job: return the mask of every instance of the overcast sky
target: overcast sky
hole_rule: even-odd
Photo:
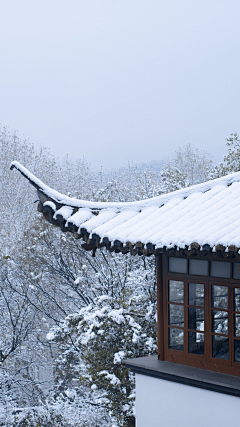
[[[119,167],[131,160],[135,163],[163,159],[178,147],[190,142],[214,155],[219,161],[225,152],[225,139],[231,132],[240,132],[240,0],[28,0],[0,0],[0,123],[18,131],[36,145],[48,145],[53,153],[61,157],[66,154],[78,157],[85,156],[94,167]]]

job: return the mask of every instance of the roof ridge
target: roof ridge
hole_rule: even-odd
[[[240,172],[236,172],[228,175],[188,187],[183,188],[175,191],[159,195],[152,198],[129,202],[102,202],[88,201],[67,196],[53,189],[45,184],[27,169],[17,161],[13,161],[10,166],[11,171],[15,168],[39,191],[59,205],[64,205],[77,208],[86,207],[94,209],[103,209],[108,207],[113,208],[134,208],[139,209],[148,205],[163,205],[172,198],[178,196],[185,198],[189,197],[194,192],[199,191],[203,193],[210,190],[217,185],[224,185],[228,186],[235,182],[240,182]]]

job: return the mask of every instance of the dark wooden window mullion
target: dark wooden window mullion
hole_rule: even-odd
[[[227,338],[229,337],[229,335],[218,333],[212,333],[212,336],[221,336]]]
[[[180,303],[176,302],[168,301],[168,304],[180,306],[184,306],[184,303]]]
[[[165,357],[165,352],[167,352],[169,347],[169,338],[168,333],[169,335],[168,328],[168,317],[169,315],[168,310],[169,312],[168,305],[168,298],[169,300],[168,293],[168,280],[165,275],[164,278],[163,297],[164,304],[163,311],[164,319],[166,319],[166,321],[164,325],[164,359]],[[166,262],[167,262],[165,258],[165,262],[163,262],[164,268],[166,273],[166,266],[167,268]]]
[[[184,356],[187,357],[188,353],[188,280],[185,280],[184,283]]]
[[[205,283],[204,297],[205,295],[204,302],[204,303],[205,325],[208,325],[207,329],[205,326],[205,361],[210,362],[210,357],[212,349],[211,336],[212,321],[211,318],[211,295],[209,281]],[[209,271],[210,269],[210,261],[209,263]]]
[[[212,358],[213,350],[213,343],[212,336],[213,324],[212,307],[212,286],[210,282],[209,287],[209,316],[210,324],[209,322],[210,327],[209,330],[210,348],[210,355],[209,353],[210,359]]]
[[[163,276],[163,269],[164,267],[162,254],[156,257],[156,262],[157,284],[157,305],[158,327],[158,359],[160,360],[164,360],[164,294],[163,289],[164,291]]]
[[[228,326],[229,346],[229,357],[230,365],[233,366],[234,360],[234,318],[233,314],[234,306],[234,298],[233,291],[234,293],[233,287],[230,287],[229,285],[228,290],[229,305],[228,322]]]

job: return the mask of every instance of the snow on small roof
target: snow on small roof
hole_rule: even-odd
[[[76,237],[83,237],[89,249],[105,246],[109,249],[125,252],[134,248],[139,253],[154,253],[158,250],[176,248],[184,249],[193,248],[201,250],[209,249],[238,252],[240,245],[240,172],[234,173],[227,176],[146,200],[125,203],[117,202],[92,202],[68,197],[52,189],[43,183],[18,162],[14,161],[11,165],[11,169],[16,168],[37,190],[40,201],[38,208],[51,223],[61,227],[62,231],[72,231]]]

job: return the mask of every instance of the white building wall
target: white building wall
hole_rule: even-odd
[[[137,427],[211,427],[215,426],[220,427],[234,427],[240,426],[240,398],[207,390],[185,385],[139,374],[136,374],[136,411]]]

